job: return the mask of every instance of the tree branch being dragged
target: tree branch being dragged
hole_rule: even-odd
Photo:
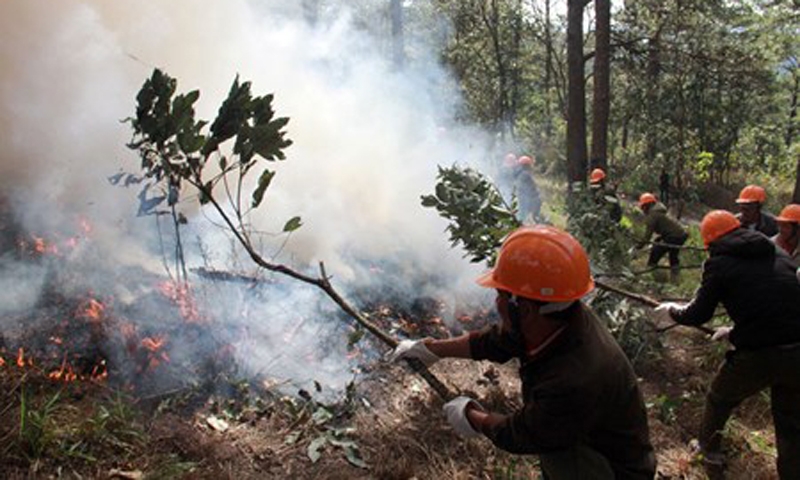
[[[374,335],[389,347],[394,348],[399,342],[367,319],[338,293],[331,283],[323,263],[319,263],[319,276],[308,275],[281,264],[268,261],[255,248],[247,221],[249,214],[261,205],[276,172],[269,168],[263,168],[248,202],[242,198],[245,176],[260,163],[286,160],[284,150],[292,144],[283,129],[290,119],[276,116],[272,106],[273,95],[252,96],[249,82],[240,83],[237,76],[227,97],[220,107],[216,118],[206,130],[207,122],[195,120],[194,104],[199,97],[198,90],[175,96],[177,81],[156,68],[137,95],[136,117],[127,119],[134,131],[129,147],[139,153],[143,178],[129,175],[124,184],[145,182],[139,199],[152,210],[166,200],[171,207],[178,203],[183,189],[187,184],[196,190],[201,205],[210,205],[220,217],[225,226],[245,250],[254,263],[265,269],[317,287],[362,327]],[[455,395],[419,361],[412,359],[409,363],[444,400],[452,399]],[[287,234],[303,226],[301,218],[296,216],[286,221],[282,231]],[[224,191],[224,202],[216,195]],[[148,195],[150,189],[161,194]]]

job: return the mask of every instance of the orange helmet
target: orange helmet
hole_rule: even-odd
[[[706,247],[711,243],[732,231],[741,226],[740,221],[731,213],[725,210],[713,210],[705,215],[700,226],[701,236]]]
[[[518,165],[525,166],[523,165],[532,166],[535,162],[535,160],[528,156],[520,156],[517,162]]]
[[[598,183],[602,181],[606,176],[606,175],[603,169],[599,168],[594,168],[596,169],[593,169],[590,175],[590,183]]]
[[[735,203],[741,204],[746,203],[761,203],[763,204],[766,200],[766,194],[765,190],[761,187],[757,185],[748,185],[742,189]]]
[[[639,198],[639,202],[638,204],[640,208],[642,208],[646,205],[658,202],[654,194],[650,193],[643,193]]]
[[[511,167],[515,165],[517,161],[517,156],[513,153],[509,153],[505,156],[504,165],[507,167]]]
[[[549,302],[560,302],[577,300],[593,289],[594,283],[590,273],[588,257],[580,243],[568,233],[551,226],[520,227],[512,233],[503,241],[495,267],[477,279],[478,284],[485,287],[503,290],[522,297]]]
[[[790,204],[783,208],[783,209],[778,217],[775,219],[780,222],[795,223],[800,223],[800,204]]]

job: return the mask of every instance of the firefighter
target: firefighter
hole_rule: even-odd
[[[660,304],[655,310],[658,321],[672,320],[682,325],[700,325],[711,320],[718,304],[722,303],[733,323],[728,339],[733,346],[728,352],[707,393],[705,410],[698,441],[702,457],[711,471],[722,472],[724,461],[721,446],[722,432],[731,413],[743,400],[767,388],[771,390],[771,407],[776,436],[778,473],[781,479],[800,479],[800,362],[800,284],[795,277],[796,267],[788,256],[762,234],[743,227],[740,222],[731,212],[716,210],[706,214],[701,223],[701,235],[709,255],[704,264],[701,284],[692,301],[685,305],[669,302]]]
[[[590,187],[596,204],[602,209],[607,210],[610,217],[614,222],[619,222],[622,218],[622,208],[619,200],[613,189],[607,186],[606,181],[606,174],[602,168],[594,168],[590,174]]]
[[[800,264],[800,242],[798,242],[798,233],[800,221],[800,204],[790,204],[785,207],[776,219],[778,226],[779,233],[771,239],[789,255],[796,264]]]
[[[527,224],[536,223],[536,220],[540,218],[541,212],[541,201],[539,191],[533,175],[533,167],[536,161],[529,156],[520,156],[516,163],[516,167],[514,170],[514,189],[518,197],[519,207],[518,218],[522,224]]]
[[[657,267],[660,260],[665,254],[669,254],[670,274],[671,278],[675,283],[678,279],[680,272],[679,259],[680,247],[688,240],[688,234],[684,228],[678,221],[668,214],[667,208],[651,193],[643,193],[639,199],[638,205],[645,215],[646,230],[643,238],[639,242],[636,248],[643,248],[655,233],[657,236],[651,249],[647,264],[650,267]]]
[[[444,405],[444,413],[457,434],[467,437],[485,435],[499,448],[517,454],[538,454],[547,479],[591,478],[596,479],[653,479],[655,472],[655,459],[649,437],[646,411],[632,366],[610,333],[581,298],[594,288],[586,252],[571,235],[552,226],[524,226],[512,232],[501,246],[495,267],[477,280],[479,285],[496,290],[496,307],[502,323],[449,339],[404,340],[393,352],[393,358],[416,358],[429,365],[444,357],[468,358],[504,363],[514,358],[519,359],[523,406],[509,415],[487,411],[476,400],[461,396]]]
[[[766,193],[764,189],[757,185],[748,185],[742,189],[736,201],[739,209],[739,213],[737,217],[745,228],[757,230],[770,237],[775,236],[778,232],[778,227],[773,215],[763,210],[763,205],[766,201]]]

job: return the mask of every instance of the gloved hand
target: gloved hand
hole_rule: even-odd
[[[672,309],[682,308],[684,304],[676,302],[661,302],[654,310],[656,323],[659,324],[670,322],[670,323],[675,322],[671,314]]]
[[[390,355],[388,360],[395,361],[402,359],[414,358],[420,360],[425,366],[429,366],[437,362],[440,358],[429,350],[426,346],[423,340],[402,340]]]
[[[458,435],[469,438],[478,436],[481,434],[473,428],[466,415],[466,410],[468,405],[472,404],[481,410],[485,410],[477,401],[465,396],[460,396],[455,399],[450,401],[443,406],[443,411],[446,416],[448,421]]]
[[[711,338],[712,341],[722,341],[728,339],[728,338],[733,327],[729,326],[720,327],[715,329],[714,333]]]

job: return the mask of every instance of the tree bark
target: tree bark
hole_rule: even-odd
[[[786,129],[785,144],[788,150],[792,145],[794,134],[794,123],[797,116],[798,104],[798,94],[800,90],[800,74],[796,65],[792,72],[794,81],[790,105],[790,109],[787,130]]]
[[[587,174],[587,152],[585,106],[585,85],[583,51],[583,12],[586,0],[568,0],[567,21],[568,93],[567,124],[567,172],[570,185],[574,182],[585,182]]]
[[[591,167],[600,167],[607,170],[608,164],[608,124],[610,112],[610,0],[595,0],[595,50],[593,70],[594,74],[592,136],[591,161]]]
[[[394,67],[398,70],[402,70],[405,65],[404,29],[403,15],[402,0],[390,0],[390,6],[392,33],[393,49],[393,61]]]

